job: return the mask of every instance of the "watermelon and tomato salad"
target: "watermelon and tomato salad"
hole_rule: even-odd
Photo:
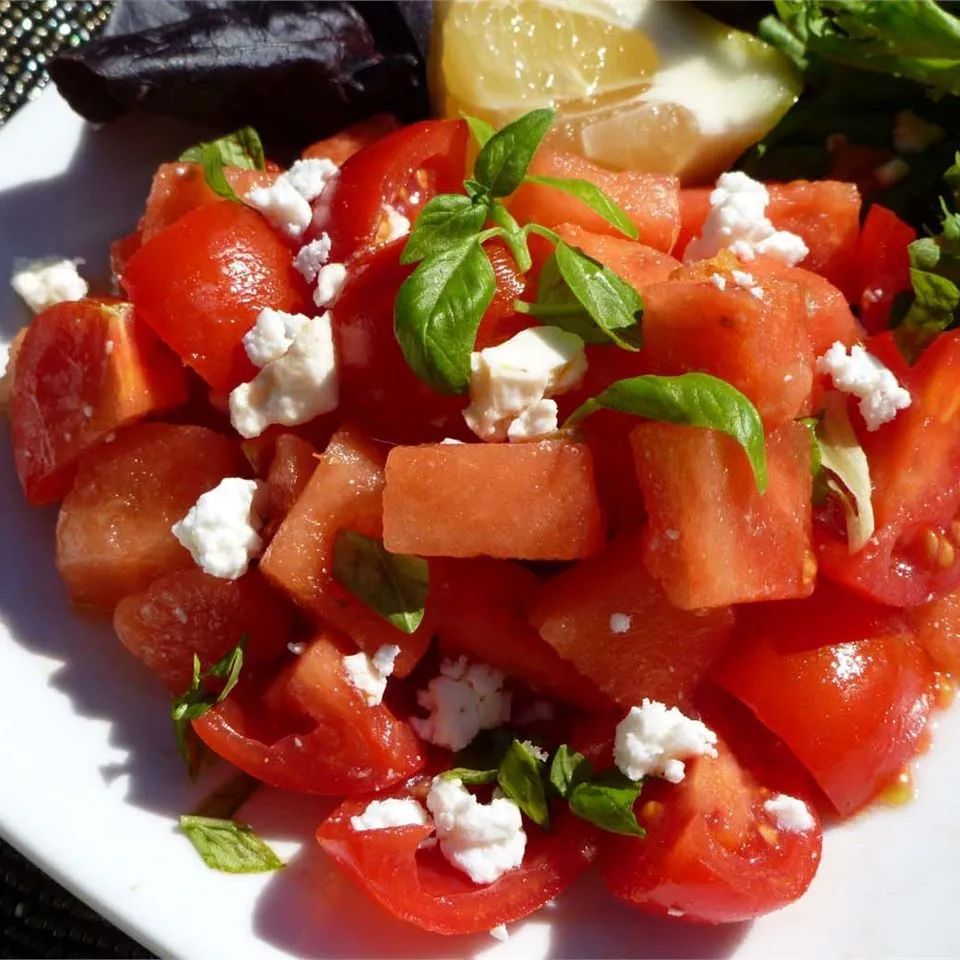
[[[291,226],[260,193],[297,179],[251,150],[252,131],[209,143],[158,169],[137,228],[111,250],[120,294],[60,302],[40,312],[16,339],[2,393],[11,424],[15,464],[28,504],[59,504],[55,559],[73,603],[112,619],[118,638],[169,690],[181,745],[191,762],[208,750],[257,782],[341,801],[317,829],[319,848],[388,913],[444,935],[493,930],[539,909],[586,871],[636,909],[686,922],[725,923],[758,917],[803,895],[819,864],[823,825],[857,815],[903,777],[960,662],[960,331],[904,341],[892,327],[897,300],[911,294],[910,226],[839,179],[764,183],[733,173],[712,190],[682,187],[672,176],[602,170],[583,158],[537,148],[552,116],[539,110],[496,132],[462,120],[369,123],[305,150],[329,164],[306,223]],[[202,498],[230,477],[253,483],[243,568],[214,575],[201,549],[174,532]],[[334,357],[318,375],[332,404],[271,407],[264,390],[317,390],[317,378],[284,381],[299,332],[266,364],[248,345],[263,315],[325,320]],[[473,813],[512,803],[522,854],[481,882],[450,851],[477,843],[432,802],[438,779],[454,784]],[[273,370],[259,396],[275,419],[253,437],[233,428],[234,391]],[[746,241],[724,218],[746,192],[761,206]],[[421,812],[400,822],[364,823],[389,800]],[[499,423],[481,439],[465,409]],[[248,860],[221,869],[270,869],[247,850]],[[334,291],[318,289],[327,266],[337,265]],[[855,357],[877,382],[856,381]],[[512,344],[537,342],[528,360]],[[510,404],[533,388],[531,408]],[[300,270],[308,244],[316,262]]]

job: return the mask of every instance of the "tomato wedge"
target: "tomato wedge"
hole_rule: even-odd
[[[363,812],[367,801],[349,800],[331,814],[317,830],[317,841],[340,869],[394,916],[428,931],[444,934],[464,934],[488,931],[500,924],[513,922],[531,914],[559,894],[588,866],[595,853],[595,829],[567,812],[554,817],[550,832],[527,825],[528,844],[522,865],[487,886],[477,886],[445,860],[437,846],[421,850],[418,845],[430,835],[431,827],[416,825],[358,832],[351,827],[350,818]]]

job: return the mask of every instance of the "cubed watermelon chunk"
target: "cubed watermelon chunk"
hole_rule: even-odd
[[[273,459],[266,480],[268,493],[267,510],[270,520],[277,523],[283,520],[307,485],[318,462],[317,450],[310,442],[292,433],[286,433],[278,437],[275,444]]]
[[[201,494],[215,487],[224,477],[246,475],[246,464],[235,441],[203,427],[142,422],[121,432],[113,442],[102,444],[81,460],[73,487],[62,504],[57,525],[57,564],[74,604],[110,609],[123,597],[145,589],[155,578],[193,564],[192,558],[171,533],[171,526],[183,517]]]
[[[810,438],[806,426],[791,423],[766,434],[769,483],[765,494],[760,495],[744,452],[730,437],[716,432],[668,424],[642,423],[632,433],[637,473],[649,517],[643,552],[645,564],[675,606],[688,610],[764,600],[798,598],[811,594],[817,568],[811,545],[811,507]]]
[[[588,447],[558,440],[520,444],[439,444],[394,448],[388,456],[383,504],[383,537],[388,551],[426,556],[468,557],[481,556],[535,560],[577,559],[600,551],[605,536]]]

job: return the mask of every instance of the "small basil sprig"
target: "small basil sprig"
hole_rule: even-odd
[[[513,738],[501,752],[497,769],[488,768],[477,770],[459,767],[442,774],[446,778],[457,777],[463,784],[480,785],[496,782],[506,797],[514,801],[526,816],[543,828],[548,828],[550,822],[548,794],[566,800],[572,813],[606,831],[634,837],[643,837],[645,832],[636,819],[632,809],[642,789],[642,782],[633,782],[615,770],[595,776],[590,762],[582,755],[564,744],[559,746],[548,763],[540,758],[531,744]]]
[[[499,238],[510,250],[521,274],[533,265],[528,243],[529,233],[537,233],[560,245],[556,233],[536,224],[519,225],[502,201],[526,180],[571,193],[629,236],[637,236],[627,214],[593,184],[573,179],[527,177],[527,170],[554,117],[553,111],[544,109],[529,113],[496,132],[484,120],[466,119],[480,147],[472,176],[464,181],[464,194],[437,195],[428,202],[417,219],[401,255],[402,263],[419,264],[399,289],[394,308],[394,333],[409,366],[419,378],[441,393],[462,393],[469,386],[470,358],[479,325],[495,294],[496,278],[483,244]],[[564,244],[556,259],[561,262],[562,288],[557,295],[570,301],[543,306],[545,316],[558,306],[571,315],[565,326],[585,328],[595,343],[597,336],[631,350],[639,343],[638,320],[642,305],[638,294],[619,277],[576,248]],[[532,314],[538,305],[520,305]]]
[[[599,409],[609,409],[656,421],[716,430],[730,436],[740,444],[749,461],[758,490],[763,494],[767,485],[767,469],[763,425],[757,409],[749,399],[726,381],[704,373],[689,373],[677,376],[644,375],[615,382],[602,392],[584,403],[569,417],[565,425],[571,427]]]
[[[173,701],[171,711],[178,747],[192,778],[197,773],[202,755],[202,747],[192,728],[192,721],[201,717],[211,708],[226,699],[237,684],[242,667],[247,638],[244,634],[239,643],[209,668],[206,674],[201,675],[201,664],[198,656],[194,653],[191,686]],[[224,680],[223,687],[215,697],[208,693],[203,682],[206,678]]]
[[[180,827],[210,869],[231,873],[253,873],[273,871],[282,868],[284,864],[275,853],[253,830],[249,824],[232,820],[193,815],[182,815],[179,819]]]
[[[228,166],[253,170],[264,170],[266,166],[264,150],[256,130],[248,126],[212,141],[201,142],[185,150],[179,157],[179,161],[194,162],[202,165],[206,182],[210,189],[219,196],[237,202],[242,202],[230,185],[226,177],[224,168]]]
[[[333,574],[335,579],[368,607],[399,630],[408,634],[414,633],[423,620],[429,588],[429,566],[426,560],[416,556],[390,553],[383,546],[381,541],[351,530],[340,530],[336,538],[333,555]]]

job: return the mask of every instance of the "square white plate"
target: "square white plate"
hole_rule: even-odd
[[[933,751],[919,762],[917,800],[903,809],[878,809],[828,833],[820,875],[800,903],[755,923],[710,929],[648,919],[610,899],[591,874],[536,918],[514,925],[504,945],[484,936],[450,940],[422,933],[384,915],[335,874],[311,839],[328,803],[262,789],[243,812],[290,864],[275,875],[229,876],[208,871],[175,827],[175,819],[211,788],[216,772],[194,787],[188,783],[176,753],[164,691],[120,648],[108,624],[83,620],[70,610],[53,563],[55,509],[27,509],[14,474],[6,423],[0,434],[0,834],[101,913],[162,956],[198,958],[486,956],[523,958],[554,957],[944,957],[960,957],[960,928],[954,913],[960,886],[960,709],[940,716]],[[141,211],[153,168],[197,138],[197,131],[165,121],[133,118],[99,130],[84,125],[52,90],[16,115],[0,132],[0,342],[7,342],[28,317],[6,284],[14,258],[57,254],[86,257],[85,273],[106,285],[108,241],[131,228]]]

